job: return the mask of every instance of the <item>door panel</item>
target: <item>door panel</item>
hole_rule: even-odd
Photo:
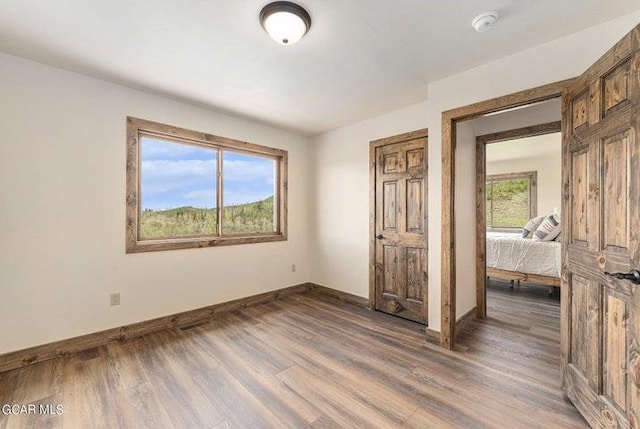
[[[626,384],[626,342],[627,302],[625,298],[617,298],[608,287],[605,291],[606,297],[604,302],[605,308],[604,322],[605,322],[604,354],[603,359],[607,364],[607,370],[603,375],[603,394],[609,398],[612,403],[617,405],[621,411],[626,410],[626,397],[627,391]]]
[[[375,309],[422,323],[427,322],[427,282],[426,217],[426,136],[418,138],[413,135],[406,140],[398,140],[378,145],[374,148],[375,194],[375,261]]]
[[[627,60],[614,69],[603,78],[603,85],[604,93],[603,97],[604,107],[604,116],[606,117],[616,110],[613,109],[625,101],[629,101],[629,84],[630,60]]]
[[[407,289],[407,298],[416,301],[422,301],[423,293],[423,271],[427,268],[423,266],[422,259],[425,250],[418,248],[406,248],[407,256],[407,273],[406,277]]]
[[[400,281],[399,258],[399,250],[397,246],[385,245],[383,247],[383,261],[382,261],[384,268],[384,283],[383,294],[391,295],[395,296],[400,294],[399,285]]]
[[[424,203],[423,199],[423,178],[413,179],[407,181],[407,231],[414,233],[421,233],[423,229],[423,221],[424,217],[423,212]]]
[[[588,382],[593,389],[598,389],[599,358],[598,352],[599,348],[598,333],[599,307],[597,288],[593,287],[588,279],[575,275],[572,279],[572,314],[576,315],[572,319],[574,336],[572,336],[571,349],[572,363]]]
[[[603,211],[609,215],[604,218],[603,250],[623,252],[628,255],[628,213],[627,209],[628,195],[628,185],[627,180],[629,156],[629,129],[603,140],[604,151],[603,156],[603,187],[604,191],[602,196],[603,202]]]
[[[608,272],[626,272],[640,268],[640,200],[640,123],[638,111],[640,104],[640,25],[624,38],[571,85],[563,99],[563,171],[565,235],[563,241],[562,334],[562,367],[564,391],[593,427],[639,428],[640,397],[640,286],[609,276]]]
[[[572,181],[574,185],[574,191],[572,197],[572,206],[571,208],[573,213],[571,229],[572,244],[579,244],[588,247],[588,233],[587,229],[588,219],[588,207],[589,195],[588,191],[589,177],[588,149],[583,151],[578,151],[572,154],[572,168],[573,174]]]
[[[388,181],[384,183],[384,191],[382,204],[383,204],[384,209],[383,226],[385,230],[393,229],[397,229],[397,213],[398,209],[397,198],[397,181]]]

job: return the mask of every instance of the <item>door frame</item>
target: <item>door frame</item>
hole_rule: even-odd
[[[375,281],[376,279],[376,261],[375,259],[376,253],[375,249],[376,243],[376,148],[383,146],[421,138],[426,138],[424,150],[425,157],[424,162],[428,172],[428,160],[427,156],[428,142],[428,128],[417,130],[385,138],[370,141],[369,146],[369,297],[368,308],[375,311],[376,305]],[[427,249],[428,237],[428,226],[425,220],[424,231],[425,250]],[[428,201],[426,197],[428,196],[428,173],[425,178],[424,189],[425,195],[424,202]],[[427,219],[428,215],[427,207],[425,203],[424,212],[424,218]]]
[[[486,190],[486,145],[495,143],[561,132],[561,120],[552,122],[488,134],[476,137],[476,280],[477,318],[486,318],[487,314],[486,285],[486,200],[485,194]]]
[[[545,101],[553,98],[562,97],[563,93],[576,78],[572,78],[492,99],[449,110],[442,113],[442,189],[441,214],[442,218],[441,235],[441,318],[440,345],[448,349],[453,349],[455,344],[454,340],[456,319],[456,263],[455,246],[456,242],[455,225],[455,184],[456,124],[488,114]]]

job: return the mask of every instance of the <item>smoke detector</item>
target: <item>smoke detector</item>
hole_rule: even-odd
[[[486,12],[482,13],[475,17],[472,21],[472,25],[474,29],[478,32],[484,32],[494,27],[498,20],[499,16],[498,12],[491,11],[493,12]]]

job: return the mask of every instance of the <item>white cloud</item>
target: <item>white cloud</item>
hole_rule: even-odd
[[[165,158],[182,159],[187,158],[191,155],[197,154],[201,156],[207,155],[207,157],[215,157],[215,150],[205,148],[193,145],[162,140],[149,137],[142,137],[141,140],[142,158],[145,159],[151,158],[152,159],[167,159]]]
[[[217,163],[213,160],[206,161],[196,160],[179,160],[175,161],[163,160],[158,160],[154,161],[142,161],[142,176],[144,180],[154,181],[158,179],[166,180],[168,179],[175,180],[173,179],[200,177],[213,177],[215,180],[215,176],[217,169]]]
[[[143,207],[162,209],[181,206],[212,207],[216,205],[215,189],[217,185],[216,180],[216,171],[217,165],[215,161],[187,160],[168,161],[164,160],[156,161],[142,161],[142,191]]]
[[[216,160],[178,159],[161,159],[159,160],[145,160],[141,162],[142,191],[144,207],[157,208],[157,209],[187,205],[198,207],[212,207],[216,205],[216,180],[217,164]],[[224,198],[225,206],[258,201],[273,195],[274,182],[275,178],[274,169],[275,163],[270,159],[254,158],[246,160],[228,159],[224,161]],[[180,146],[166,144],[162,146]]]
[[[270,160],[256,162],[254,161],[230,160],[225,160],[223,165],[224,171],[224,176],[225,180],[248,182],[252,182],[273,183],[274,179],[274,162]]]

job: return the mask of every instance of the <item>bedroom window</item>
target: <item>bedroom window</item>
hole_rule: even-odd
[[[281,150],[187,130],[134,118],[127,118],[127,253],[265,242],[286,240],[286,202],[287,152]]]
[[[487,229],[518,229],[523,227],[529,219],[536,216],[537,186],[537,172],[525,172],[486,176],[486,209]]]

